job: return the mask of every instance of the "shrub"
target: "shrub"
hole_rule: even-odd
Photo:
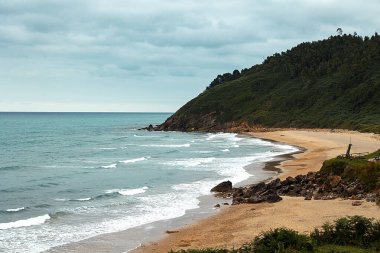
[[[296,231],[284,228],[278,228],[265,233],[254,240],[253,244],[254,252],[261,253],[270,253],[277,252],[275,253],[296,252],[313,252],[313,247],[310,241],[309,237],[300,234]]]
[[[373,222],[373,219],[369,219],[361,216],[352,216],[350,217],[346,217],[336,220],[334,224],[327,223],[323,225],[321,229],[315,229],[313,233],[311,233],[311,237],[315,243],[321,245],[325,244],[348,245],[359,246],[364,247],[368,247],[373,244],[380,240],[380,222]]]

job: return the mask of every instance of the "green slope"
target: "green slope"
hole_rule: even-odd
[[[251,126],[278,127],[327,128],[341,128],[380,133],[380,37],[376,34],[370,38],[353,35],[334,36],[324,40],[308,43],[303,43],[285,52],[268,57],[263,63],[241,71],[235,71],[231,74],[219,75],[204,92],[183,106],[164,123],[157,128],[161,130],[200,131],[211,131],[228,130],[231,125],[245,123]]]

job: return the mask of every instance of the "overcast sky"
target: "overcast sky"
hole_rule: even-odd
[[[343,0],[339,1],[329,0],[192,0],[41,0],[0,0],[0,111],[157,111],[174,112],[183,104],[203,91],[208,84],[219,74],[248,67],[262,62],[266,56],[289,49],[301,42],[323,39],[336,34],[336,28],[341,27],[346,34],[356,32],[362,36],[371,35],[380,30],[380,0]]]

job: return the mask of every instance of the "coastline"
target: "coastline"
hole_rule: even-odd
[[[110,253],[133,252],[142,246],[150,244],[153,245],[158,241],[165,239],[169,235],[176,234],[179,229],[192,225],[219,214],[229,207],[232,202],[232,198],[222,198],[210,193],[209,195],[198,197],[199,202],[199,208],[187,210],[183,216],[171,219],[157,221],[121,231],[97,235],[86,239],[61,245],[55,246],[43,252],[50,253],[73,252],[106,252]],[[274,166],[268,164],[277,163],[289,159],[294,154],[302,151],[295,152],[286,154],[273,156],[271,160],[266,162],[262,161],[251,163],[243,168],[251,175],[249,178],[237,183],[234,183],[234,187],[238,187],[270,180],[278,175],[278,171],[276,171]],[[239,136],[243,138],[252,138],[252,136],[244,134]],[[267,141],[277,144],[286,144],[268,140]],[[220,208],[215,208],[216,203],[220,205]],[[228,205],[223,204],[228,202]],[[142,240],[143,244],[140,243]],[[270,167],[273,169],[268,169]]]
[[[217,214],[180,229],[178,233],[168,235],[159,241],[138,248],[132,253],[163,252],[168,252],[169,250],[213,248],[236,248],[251,240],[262,232],[278,227],[287,227],[303,233],[309,232],[316,227],[345,215],[360,215],[373,218],[380,219],[379,208],[373,203],[364,202],[360,207],[352,206],[352,201],[339,199],[333,200],[316,200],[306,201],[302,198],[284,197],[282,201],[274,204],[242,204],[225,208]],[[288,156],[284,160],[267,162],[264,169],[282,171],[276,177],[283,179],[287,177],[319,170],[323,162],[345,152],[350,140],[353,144],[353,152],[372,152],[380,148],[380,139],[378,135],[341,130],[337,131],[318,129],[300,130],[290,129],[253,133],[247,133],[247,135],[265,140],[282,143],[303,148],[304,150]]]

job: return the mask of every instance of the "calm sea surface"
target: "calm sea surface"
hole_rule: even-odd
[[[228,179],[236,184],[252,176],[243,168],[249,164],[269,161],[275,156],[296,151],[294,147],[272,143],[252,138],[243,138],[233,134],[180,133],[176,132],[150,132],[136,130],[151,123],[157,124],[162,122],[171,115],[163,113],[0,113],[0,252],[40,252],[55,246],[88,238],[100,234],[119,231],[160,220],[171,219],[184,215],[187,210],[199,208],[198,197],[209,194],[209,190],[219,182]]]

